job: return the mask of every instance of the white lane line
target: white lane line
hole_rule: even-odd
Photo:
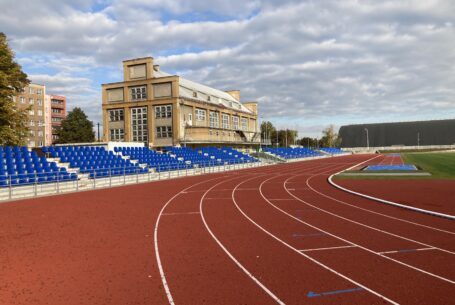
[[[177,197],[187,191],[191,188],[206,182],[218,179],[224,177],[223,176],[201,181],[190,186],[177,193],[167,201],[160,211],[157,218],[155,225],[154,232],[154,246],[157,263],[160,275],[164,289],[170,305],[175,305],[173,298],[168,285],[162,264],[159,252],[158,239],[158,229],[159,225],[163,212],[168,205]]]
[[[427,248],[408,249],[405,249],[389,251],[378,252],[378,254],[382,255],[387,254],[400,253],[404,253],[420,251],[434,250],[438,250],[437,249],[432,247],[429,247]]]
[[[390,201],[378,198],[357,192],[348,189],[341,186],[333,181],[333,177],[343,172],[355,168],[350,166],[350,168],[342,170],[333,174],[328,177],[328,182],[333,186],[338,189],[348,193],[352,194],[375,201],[398,207],[434,216],[437,216],[448,219],[455,220],[455,216],[431,211],[404,205]],[[455,232],[453,232],[433,227],[394,217],[358,207],[357,208],[390,218],[413,224],[419,226],[424,227],[438,231],[450,234],[455,235]],[[342,201],[340,201],[332,197],[326,195],[322,195],[332,199],[341,203],[345,203]]]
[[[325,269],[354,284],[358,286],[386,301],[390,303],[396,305],[400,304],[375,291],[369,288],[333,269],[317,260],[295,248],[278,237],[261,226],[257,223],[244,212],[239,206],[235,199],[235,194],[237,186],[235,187],[232,193],[232,199],[236,207],[242,215],[258,228],[268,235],[282,244],[287,247],[311,261]],[[262,194],[262,190],[261,188],[264,182],[262,182],[259,188],[261,194],[263,198],[271,204]],[[266,181],[276,177],[272,177],[264,181]],[[294,218],[291,214],[290,216]],[[353,243],[347,242],[349,244]],[[283,213],[287,214],[286,212]]]
[[[248,270],[230,253],[221,241],[217,238],[208,225],[204,216],[203,209],[203,204],[205,197],[208,193],[216,185],[206,191],[201,198],[199,207],[200,211],[201,218],[207,230],[212,237],[220,247],[237,266],[249,277],[261,288],[276,302],[281,305],[285,305],[285,303],[279,299],[276,295],[261,282]],[[234,178],[232,179],[228,179],[217,184],[218,185],[224,182],[236,179]],[[255,178],[248,179],[246,180],[251,180]]]
[[[436,248],[441,251],[454,255],[455,255],[455,252],[454,252],[434,246],[403,236],[387,231],[361,223],[351,219],[342,216],[331,212],[319,207],[314,206],[304,201],[298,197],[294,195],[288,191],[289,194],[298,200],[319,210],[326,213],[338,218],[345,220],[364,227],[392,236],[398,238],[415,243],[419,244],[426,247],[431,247]],[[309,178],[306,181],[308,186],[309,186],[309,182],[314,176]],[[319,194],[323,194],[322,193],[314,189],[312,189],[315,193]],[[284,188],[286,189],[286,187],[284,184]]]
[[[163,213],[160,215],[165,216],[183,215],[188,215],[199,214],[199,212],[176,212],[174,213]]]
[[[450,283],[455,285],[455,281],[448,279],[443,277],[421,269],[411,265],[405,263],[387,256],[382,256],[375,251],[355,243],[347,240],[341,237],[334,234],[328,232],[302,220],[292,215],[281,209],[276,206],[271,202],[264,197],[267,201],[271,205],[280,211],[292,218],[300,222],[318,230],[349,244],[357,246],[359,248],[371,253],[382,257],[414,270],[439,279]],[[289,194],[305,204],[325,212],[328,212],[311,204],[293,195],[292,193],[288,192]],[[417,242],[416,243],[423,245],[427,247],[432,247],[432,246]],[[342,219],[344,217],[338,216]],[[286,188],[284,182],[284,188]],[[331,214],[330,212],[327,213]],[[261,186],[262,189],[262,183]]]
[[[319,251],[330,250],[339,249],[350,248],[354,248],[357,246],[351,245],[347,245],[343,246],[329,247],[321,248],[303,249],[298,251],[305,252]]]

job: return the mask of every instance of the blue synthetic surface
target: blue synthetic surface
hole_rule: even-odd
[[[405,164],[403,165],[378,165],[368,166],[363,170],[376,171],[389,170],[408,171],[414,171],[418,169],[413,165],[409,165]]]

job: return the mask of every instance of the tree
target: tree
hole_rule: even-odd
[[[340,147],[342,139],[339,136],[335,131],[334,125],[330,125],[330,126],[324,129],[322,133],[323,133],[323,137],[321,139],[321,143],[323,147]]]
[[[306,137],[302,137],[298,142],[300,146],[311,148],[315,148],[319,146],[319,140],[316,138]]]
[[[269,121],[263,121],[261,124],[260,128],[261,132],[261,138],[265,140],[271,140],[273,143],[273,136],[276,135],[276,129],[273,124]]]
[[[284,147],[288,147],[297,143],[296,141],[298,133],[297,130],[283,129],[277,131],[278,135],[278,146]],[[277,142],[276,138],[271,141],[273,142]]]
[[[23,109],[19,109],[13,101],[13,97],[20,93],[31,82],[27,79],[27,75],[23,72],[21,67],[18,63],[14,61],[14,52],[9,48],[6,35],[0,31],[0,146],[8,145],[12,146],[19,145],[25,145],[29,132],[27,124],[27,114],[28,108]]]
[[[57,144],[74,143],[79,143],[94,142],[95,138],[93,130],[93,123],[89,121],[86,115],[81,108],[76,107],[71,111],[68,114],[67,118],[62,121],[61,127],[57,129],[58,140],[56,142]]]

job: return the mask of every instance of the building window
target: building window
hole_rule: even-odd
[[[211,96],[207,96],[207,101],[211,101]]]
[[[128,66],[129,70],[130,79],[146,78],[146,65],[144,64],[138,64],[140,65],[136,65]]]
[[[25,98],[24,97],[20,97],[20,103],[25,104]]]
[[[147,111],[147,107],[143,107],[139,108],[133,108],[131,109],[132,133],[132,140],[135,142],[147,142],[148,140]]]
[[[29,104],[33,105],[34,103],[34,99],[33,98],[29,98]]]
[[[222,113],[222,128],[225,129],[229,129],[230,127],[229,120],[229,116],[230,115]]]
[[[109,102],[120,102],[124,100],[123,88],[114,88],[112,89],[108,89],[106,90],[108,103]]]
[[[213,128],[218,128],[219,126],[219,116],[217,112],[211,111],[210,112],[209,116],[210,120],[210,127]]]
[[[238,130],[239,128],[239,117],[237,116],[232,116],[232,122],[233,128],[234,130]]]
[[[45,126],[44,125],[44,121],[43,120],[39,120],[38,122],[38,126],[41,127]]]
[[[52,113],[61,114],[63,113],[63,110],[54,108],[52,108]]]
[[[38,146],[43,146],[44,145],[43,141],[39,141],[38,144]]]
[[[142,86],[138,87],[134,87],[130,88],[131,95],[131,99],[134,100],[144,100],[147,98],[146,87],[147,86]]]
[[[62,120],[62,118],[56,117],[52,117],[51,120],[53,122],[61,122]]]
[[[112,122],[120,121],[124,121],[124,110],[122,109],[116,109],[112,110],[109,110],[109,120]]]
[[[123,142],[124,140],[124,129],[110,129],[110,140],[112,141]]]
[[[42,100],[40,99],[38,99],[37,102],[39,106],[42,106],[43,104]]]
[[[29,115],[34,115],[35,113],[34,114],[34,109],[30,109],[29,111]]]
[[[194,98],[197,98],[198,94],[197,96],[197,92],[193,92],[192,94]]]
[[[247,129],[248,131],[248,119],[246,118],[241,118],[241,129],[246,131]]]
[[[35,131],[31,130],[30,132],[30,136],[33,137],[35,137]]]
[[[38,95],[42,95],[42,89],[37,89],[37,93]]]
[[[35,121],[34,120],[30,120],[29,123],[30,126],[35,126]]]
[[[157,127],[156,128],[156,137],[159,138],[171,138],[172,136],[172,126],[159,126]]]
[[[172,116],[172,105],[165,105],[163,106],[156,106],[155,109],[155,118],[171,118]]]
[[[29,145],[30,147],[34,147],[35,145],[35,141],[29,141]]]
[[[42,110],[38,110],[38,116],[42,116],[43,114]]]
[[[206,110],[200,109],[195,109],[196,119],[198,121],[205,121],[206,119]]]
[[[43,131],[38,131],[38,137],[43,137]]]
[[[166,83],[162,83],[154,84],[153,87],[154,96],[155,98],[170,97],[172,94],[172,83],[168,82]]]
[[[34,94],[35,93],[34,89],[30,87],[29,90],[29,94]]]

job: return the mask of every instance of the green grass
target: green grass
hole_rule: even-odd
[[[455,179],[455,153],[409,153],[401,154],[405,164],[415,164],[418,168],[431,173],[433,178],[444,179]]]

